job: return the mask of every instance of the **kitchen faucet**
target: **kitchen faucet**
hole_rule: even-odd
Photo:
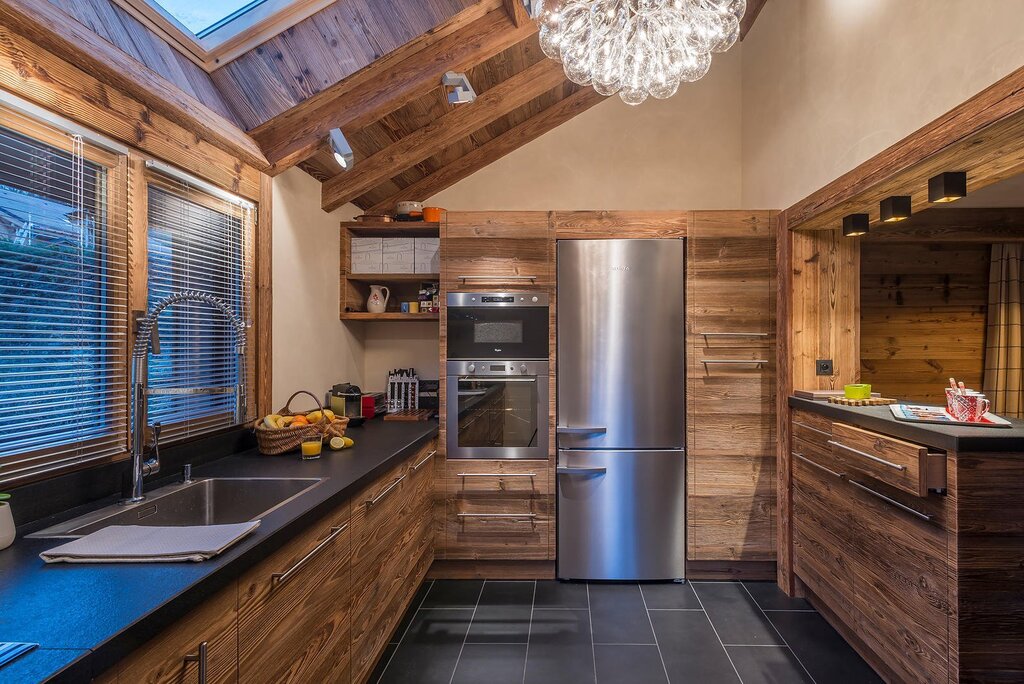
[[[147,314],[138,319],[135,340],[132,353],[133,374],[132,385],[131,490],[122,502],[126,504],[142,502],[145,498],[143,492],[143,477],[160,472],[159,447],[160,423],[153,424],[154,442],[151,454],[146,457],[145,432],[147,427],[148,397],[156,395],[207,395],[233,393],[235,397],[235,423],[241,423],[246,413],[246,401],[243,369],[246,340],[245,324],[232,311],[226,302],[210,294],[192,290],[184,290],[170,295],[158,301]],[[149,353],[160,354],[160,348],[157,318],[167,307],[183,302],[197,302],[207,304],[222,313],[232,327],[239,376],[236,386],[227,387],[148,388]]]

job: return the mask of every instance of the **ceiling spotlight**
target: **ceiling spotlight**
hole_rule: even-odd
[[[442,85],[454,88],[448,95],[448,102],[451,104],[463,104],[475,101],[477,94],[470,83],[466,74],[450,71],[445,73],[442,79]]]
[[[929,202],[951,202],[967,196],[967,172],[959,172],[944,172],[929,179],[928,186]]]
[[[865,213],[849,214],[843,218],[843,236],[850,237],[860,236],[869,232],[869,215]]]
[[[882,222],[889,223],[902,221],[910,218],[912,214],[911,201],[911,196],[891,196],[884,199],[880,202],[880,217]]]
[[[330,131],[329,139],[334,158],[343,171],[349,171],[354,165],[354,154],[351,146],[339,128],[335,128]]]

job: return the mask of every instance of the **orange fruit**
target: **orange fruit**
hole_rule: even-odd
[[[303,425],[307,425],[310,423],[304,415],[297,415],[294,419],[291,424],[293,426]]]

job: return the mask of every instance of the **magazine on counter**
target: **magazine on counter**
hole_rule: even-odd
[[[919,405],[895,404],[889,406],[895,419],[908,422],[924,423],[957,426],[1011,428],[1012,426],[1010,422],[989,412],[984,415],[981,421],[975,422],[960,421],[950,414],[946,407]]]

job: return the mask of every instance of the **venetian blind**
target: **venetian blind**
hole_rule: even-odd
[[[15,112],[0,108],[0,485],[15,484],[124,455],[127,448],[127,267],[128,239],[124,194],[126,185],[124,157],[89,145],[81,137],[62,132]]]
[[[252,317],[253,287],[253,243],[255,211],[250,204],[220,197],[196,185],[151,170],[147,190],[148,214],[148,309],[170,295],[188,290],[211,295],[224,302],[247,327]],[[232,326],[225,316],[207,303],[185,302],[169,306],[158,318],[160,353],[149,355],[149,422],[161,422],[164,441],[181,439],[237,425],[236,406],[241,402],[242,420],[250,420],[252,401],[247,400],[255,384],[252,344],[247,346],[245,358],[239,362]]]

